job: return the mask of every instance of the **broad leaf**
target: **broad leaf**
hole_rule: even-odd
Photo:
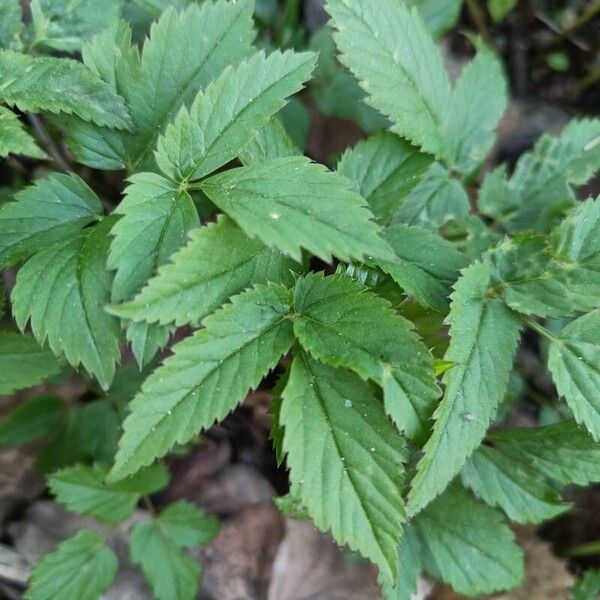
[[[166,324],[172,322],[178,325],[197,322],[224,303],[229,297],[255,284],[271,282],[291,284],[291,269],[298,267],[278,252],[267,247],[259,241],[250,239],[227,216],[220,216],[216,223],[191,231],[189,244],[172,256],[171,261],[159,269],[158,273],[131,302],[109,308],[111,312],[125,318]]]
[[[389,579],[395,580],[397,576],[396,556],[404,513],[401,496],[403,463],[406,457],[403,442],[385,415],[382,404],[373,394],[372,388],[351,373],[323,365],[301,354],[294,359],[281,410],[281,422],[284,427],[284,443],[293,491],[305,507],[319,529],[330,530],[338,543],[347,545],[372,560]]]
[[[32,573],[28,589],[25,593],[26,600],[48,600],[48,598],[76,598],[80,600],[97,600],[112,584],[118,569],[118,560],[113,551],[106,547],[102,535],[84,528],[73,537],[61,543],[54,552],[46,556],[37,564]]]
[[[0,420],[0,446],[16,446],[29,443],[54,433],[60,424],[64,410],[64,402],[53,396],[46,395],[42,396],[36,396],[27,400],[23,400],[18,406]]]
[[[371,379],[384,389],[384,408],[399,429],[411,437],[423,438],[429,429],[428,422],[440,392],[435,380],[432,357],[427,348],[414,333],[412,323],[393,312],[389,303],[370,292],[353,280],[342,276],[311,275],[299,280],[295,287],[294,310],[298,315],[294,320],[294,332],[301,343],[314,357],[328,364],[350,368],[366,380]]]
[[[231,170],[210,177],[203,182],[202,188],[209,198],[235,221],[252,237],[256,236],[266,244],[275,247],[300,262],[302,247],[326,261],[331,261],[331,254],[343,260],[368,256],[390,257],[390,250],[378,235],[378,227],[371,219],[372,215],[359,195],[351,191],[346,179],[303,157],[290,157],[270,160]]]
[[[190,109],[183,108],[158,142],[156,161],[163,172],[176,181],[197,180],[211,173],[236,157],[275,113],[283,107],[287,98],[301,89],[303,83],[308,80],[314,67],[315,58],[312,53],[274,52],[267,56],[259,52],[235,68],[229,68],[214,82],[198,95]]]
[[[35,337],[43,344],[47,338],[50,347],[56,355],[63,354],[75,368],[81,363],[86,370],[96,377],[103,388],[108,388],[115,371],[115,363],[119,357],[119,324],[117,319],[107,314],[102,307],[110,300],[111,278],[106,268],[110,227],[114,221],[108,218],[94,227],[86,229],[74,237],[69,237],[39,252],[27,261],[18,273],[16,284],[12,292],[13,313],[18,326],[23,330],[29,321]]]
[[[38,147],[35,141],[28,132],[24,129],[23,125],[15,113],[4,107],[0,106],[0,158],[6,157],[10,154],[15,154],[40,159],[46,157],[45,153]]]
[[[201,430],[224,418],[245,396],[249,389],[254,388],[290,347],[293,340],[291,323],[287,318],[291,303],[291,293],[283,287],[274,285],[266,287],[258,286],[232,299],[231,303],[204,320],[205,328],[173,347],[174,354],[145,381],[141,391],[130,404],[131,413],[124,423],[124,432],[111,476],[112,480],[123,478],[167,453],[175,443],[185,443]]]
[[[456,365],[444,374],[445,393],[433,416],[435,420],[431,436],[423,448],[423,456],[418,464],[409,497],[409,513],[416,514],[441,492],[459,471],[475,448],[479,445],[505,393],[519,337],[520,320],[501,300],[487,295],[491,279],[491,267],[486,263],[476,263],[466,269],[454,289],[449,317],[451,342],[444,359]]]

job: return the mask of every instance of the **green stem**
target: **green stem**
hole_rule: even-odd
[[[572,547],[568,549],[564,552],[565,555],[571,557],[581,557],[599,555],[600,553],[600,540],[595,540],[595,541],[579,544]]]
[[[530,318],[525,318],[526,325],[544,337],[555,343],[561,343],[561,340],[555,336],[538,322]]]

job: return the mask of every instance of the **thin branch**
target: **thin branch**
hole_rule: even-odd
[[[28,118],[34,129],[39,139],[45,147],[48,154],[59,168],[64,172],[67,173],[72,170],[66,159],[62,155],[58,147],[54,142],[45,127],[41,119],[36,114],[28,114]]]

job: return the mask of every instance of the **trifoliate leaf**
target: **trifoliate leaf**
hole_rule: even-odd
[[[368,202],[377,220],[385,224],[392,218],[406,198],[419,182],[431,162],[431,157],[420,152],[404,140],[392,134],[382,132],[360,142],[353,148],[346,151],[338,163],[337,171],[353,183],[357,192]]]
[[[76,175],[52,174],[48,177],[40,180],[16,194],[13,202],[4,203],[0,209],[0,265],[8,265],[27,257],[44,248],[76,233],[89,223],[99,218],[102,213],[102,205],[92,190]]]
[[[226,216],[220,216],[216,223],[190,231],[188,245],[172,256],[171,261],[159,269],[158,273],[131,302],[109,308],[111,312],[125,318],[166,324],[172,322],[178,325],[197,322],[224,303],[228,298],[255,284],[271,282],[292,284],[291,269],[298,266],[278,252],[267,247],[259,241],[251,239]]]
[[[47,339],[50,347],[56,355],[64,354],[68,361],[76,368],[81,363],[86,370],[96,377],[103,388],[108,388],[115,372],[115,363],[119,357],[119,320],[107,314],[102,307],[110,301],[111,278],[106,268],[106,261],[110,239],[109,232],[114,221],[108,217],[100,223],[41,251],[28,260],[20,270],[12,294],[13,313],[18,326],[23,330],[30,320],[33,333],[41,344]]]
[[[252,237],[256,236],[266,244],[275,247],[300,262],[302,247],[326,261],[331,261],[331,254],[343,260],[367,256],[390,257],[391,251],[378,235],[378,226],[371,220],[372,215],[359,195],[349,189],[349,181],[302,156],[264,161],[211,176],[202,183],[202,188],[209,198],[235,221]]]
[[[491,278],[491,267],[486,263],[476,263],[464,270],[455,287],[449,317],[451,342],[444,359],[456,364],[444,375],[445,393],[433,416],[435,420],[432,434],[423,449],[424,454],[418,464],[409,497],[409,512],[414,515],[443,491],[481,441],[505,393],[519,337],[521,321],[501,300],[487,296]]]
[[[57,113],[75,114],[85,121],[92,121],[99,125],[121,129],[130,127],[131,120],[123,99],[114,92],[111,87],[100,79],[82,64],[71,59],[47,57],[35,57],[7,50],[0,50],[0,101],[24,111],[35,112],[46,111]]]
[[[425,568],[452,586],[455,591],[461,594],[474,595],[487,594],[517,586],[523,578],[523,559],[522,552],[514,540],[514,535],[495,510],[477,501],[463,489],[455,485],[433,502],[415,519],[414,524],[423,543]]]
[[[395,580],[397,576],[397,552],[404,512],[401,496],[405,455],[404,443],[386,416],[382,404],[373,394],[372,388],[350,372],[323,365],[301,353],[294,359],[281,410],[281,422],[284,427],[284,444],[293,492],[301,501],[319,529],[330,530],[339,544],[346,544],[374,562],[389,579]]]
[[[109,483],[105,481],[109,468],[102,465],[91,467],[76,465],[57,472],[50,476],[48,481],[50,489],[58,501],[72,512],[93,517],[111,523],[117,523],[126,519],[133,513],[141,495],[151,493],[166,486],[168,482],[168,475],[164,467],[155,465],[121,482]]]
[[[64,406],[62,401],[53,396],[44,395],[31,398],[23,401],[0,421],[0,446],[15,446],[29,443],[54,433],[59,425],[64,411]]]
[[[483,162],[494,144],[496,128],[507,106],[507,97],[506,82],[503,72],[502,64],[490,49],[479,42],[477,55],[464,69],[455,86],[445,124],[447,145],[445,153],[445,160],[459,172],[468,173]]]
[[[215,537],[219,530],[219,523],[217,519],[206,515],[202,510],[192,503],[184,501],[170,503],[161,513],[159,519],[161,527],[170,538],[180,547],[189,548],[209,544]]]
[[[378,581],[382,589],[383,595],[386,600],[411,600],[417,592],[417,578],[422,570],[421,559],[421,543],[414,527],[410,523],[405,525],[398,549],[397,554],[397,565],[398,579],[395,584],[380,573],[378,579]]]
[[[469,264],[467,257],[455,248],[455,246],[431,230],[402,224],[397,224],[383,230],[382,236],[395,254],[395,259],[370,261],[387,273],[411,296],[424,306],[442,312],[447,312],[451,287],[459,277],[461,269]]]
[[[189,110],[183,108],[158,142],[156,161],[163,172],[176,181],[197,180],[209,174],[236,157],[276,112],[283,107],[287,98],[301,89],[303,83],[308,80],[315,64],[315,56],[311,53],[280,52],[276,51],[266,56],[261,51],[236,67],[227,69],[218,79],[199,94]]]
[[[552,518],[568,509],[570,505],[563,502],[555,489],[548,485],[541,474],[523,464],[516,463],[511,457],[489,446],[481,446],[472,455],[463,468],[461,478],[464,485],[472,490],[476,496],[488,504],[502,509],[511,520],[523,523],[529,522],[536,523]]]
[[[3,48],[15,50],[20,50],[22,46],[21,36],[24,26],[22,18],[23,16],[23,11],[19,0],[0,0],[0,15],[3,15],[0,19],[0,49]]]
[[[276,365],[280,357],[290,349],[293,339],[291,322],[287,318],[292,299],[290,291],[281,286],[258,286],[233,298],[232,302],[203,321],[206,327],[173,347],[174,354],[145,381],[141,391],[130,404],[131,413],[124,423],[124,432],[111,476],[112,480],[123,478],[167,453],[175,443],[185,443],[202,429],[225,417],[245,396],[249,389],[255,388],[267,372]]]
[[[254,35],[252,20],[253,0],[217,0],[203,3],[192,3],[185,11],[179,12],[173,8],[166,10],[152,26],[139,58],[136,48],[131,47],[131,32],[122,27],[112,31],[112,36],[102,33],[83,49],[84,60],[95,65],[103,64],[102,74],[105,81],[112,81],[129,106],[134,124],[134,134],[121,134],[81,123],[70,123],[69,142],[78,160],[91,166],[108,169],[118,169],[126,166],[130,171],[152,170],[154,166],[153,152],[159,136],[183,106],[189,106],[195,96],[220,74],[227,65],[235,64],[248,55]]]
[[[16,114],[4,107],[0,106],[0,158],[6,157],[10,154],[15,154],[40,159],[46,157],[45,153],[38,147],[35,141],[25,129]]]
[[[325,7],[333,19],[335,41],[340,53],[340,59],[352,72],[368,95],[368,103],[389,118],[393,124],[391,129],[433,155],[442,155],[444,151],[443,125],[450,104],[451,90],[450,83],[440,54],[417,11],[396,0],[328,0]]]
[[[438,37],[451,28],[457,23],[462,6],[462,0],[446,0],[441,4],[436,0],[407,0],[408,6],[415,6],[418,10],[425,25],[434,36]]]
[[[33,386],[40,383],[45,379],[57,374],[61,367],[54,355],[48,350],[41,348],[33,337],[9,331],[0,331],[0,394],[10,394],[17,390]]]
[[[387,301],[368,291],[358,283],[344,276],[324,277],[319,274],[301,278],[295,286],[294,311],[298,315],[294,320],[294,333],[304,347],[316,358],[328,364],[352,369],[364,379],[376,382],[384,391],[384,408],[399,429],[412,438],[425,436],[429,428],[428,422],[440,392],[435,380],[431,354],[413,331],[412,323],[394,313]]]
[[[276,117],[272,117],[258,132],[254,137],[252,141],[246,145],[240,154],[239,158],[244,165],[248,165],[259,161],[298,155],[301,153],[295,145],[287,133],[280,120]]]
[[[77,598],[77,600],[97,600],[112,584],[118,569],[118,561],[116,556],[105,544],[103,537],[99,534],[90,530],[82,529],[73,537],[61,543],[54,552],[46,556],[37,564],[32,573],[28,589],[25,593],[26,600],[48,600],[48,598]]]
[[[470,203],[466,190],[460,182],[452,177],[448,171],[438,163],[433,163],[417,185],[408,196],[394,217],[394,222],[400,222],[435,229],[451,220],[461,222],[465,220],[470,211]]]

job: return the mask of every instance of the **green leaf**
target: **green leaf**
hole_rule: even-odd
[[[462,0],[445,0],[442,4],[437,0],[408,0],[407,4],[410,6],[416,6],[423,21],[426,26],[435,37],[439,37],[448,30],[455,26],[459,18],[461,9],[463,4]]]
[[[16,114],[4,107],[0,106],[0,157],[6,157],[10,154],[15,154],[35,158],[42,159],[46,157],[45,153],[38,147],[35,141],[25,129]]]
[[[49,486],[57,501],[64,505],[72,512],[93,517],[111,523],[118,523],[128,518],[134,512],[141,495],[154,492],[166,486],[168,482],[168,473],[164,467],[157,465],[152,466],[130,478],[116,483],[106,483],[106,477],[110,468],[102,465],[91,467],[76,465],[57,472],[49,477]]]
[[[170,7],[151,28],[149,38],[145,40],[140,59],[136,48],[131,48],[131,32],[122,26],[109,34],[101,34],[82,49],[86,64],[103,65],[102,74],[105,81],[111,82],[125,99],[131,111],[135,134],[122,134],[78,123],[71,123],[69,141],[79,160],[93,167],[116,169],[126,167],[131,171],[154,170],[153,154],[158,138],[183,106],[189,106],[194,98],[229,65],[235,64],[248,55],[255,35],[252,20],[253,0],[217,1],[193,3],[182,13]]]
[[[600,592],[600,570],[588,570],[571,590],[571,596],[572,600],[596,600]]]
[[[61,421],[64,409],[62,401],[53,396],[44,395],[34,397],[23,401],[0,421],[0,446],[16,446],[29,443],[54,433]]]
[[[497,23],[502,22],[506,17],[513,9],[517,4],[517,0],[488,0],[487,3],[488,10],[493,20]]]
[[[461,473],[461,478],[464,485],[472,490],[476,496],[488,504],[502,509],[511,520],[521,523],[537,523],[552,518],[568,509],[570,505],[562,501],[556,490],[546,483],[542,475],[524,464],[517,463],[509,456],[489,446],[480,446],[468,460]]]
[[[119,436],[121,432],[121,419],[115,407],[106,399],[98,399],[78,407],[75,419],[75,426],[78,436],[77,444],[85,457],[108,464],[112,463],[116,453]]]
[[[9,331],[0,331],[0,374],[0,394],[10,394],[17,390],[30,387],[40,383],[45,379],[59,373],[61,368],[59,362],[49,350],[42,349],[33,337]]]
[[[130,127],[131,121],[123,99],[114,92],[111,87],[101,80],[82,64],[70,59],[47,57],[35,57],[7,50],[0,50],[0,101],[24,111],[34,112],[45,111],[60,113],[74,114],[86,121],[92,121],[99,125],[121,129]]]
[[[514,541],[514,535],[495,510],[480,503],[459,486],[452,486],[420,514],[414,522],[425,549],[424,564],[426,569],[450,584],[457,593],[471,595],[487,594],[517,586],[521,583],[523,576],[523,558],[521,550]]]
[[[368,385],[349,372],[325,366],[301,354],[294,359],[281,410],[281,421],[284,427],[284,444],[293,492],[305,507],[319,529],[330,530],[338,543],[346,544],[374,562],[386,576],[393,580],[397,577],[396,557],[404,513],[401,496],[405,455],[404,443],[386,417],[382,405]]]
[[[380,573],[378,579],[383,595],[386,600],[411,600],[417,592],[417,579],[422,569],[421,558],[421,543],[415,529],[411,524],[407,524],[404,529],[397,553],[397,563],[398,579],[395,584]]]
[[[465,68],[461,74],[453,91],[445,126],[447,145],[445,152],[445,158],[449,164],[461,173],[469,173],[485,160],[495,141],[495,131],[506,109],[507,103],[506,81],[501,63],[491,50],[479,41],[477,55]]]
[[[29,588],[25,593],[26,600],[48,600],[48,598],[77,598],[77,600],[97,600],[112,584],[118,569],[118,560],[113,551],[106,547],[102,535],[84,528],[73,537],[61,543],[54,552],[46,556],[37,564],[32,573]]]
[[[395,215],[394,222],[398,222],[436,229],[450,220],[461,222],[465,220],[470,210],[470,203],[466,190],[460,182],[452,177],[446,169],[438,163],[433,163],[416,187],[412,191]]]
[[[56,355],[64,354],[67,360],[76,368],[81,363],[86,370],[96,377],[103,388],[108,388],[115,372],[115,363],[119,357],[119,324],[117,319],[107,314],[102,307],[110,300],[111,279],[105,265],[109,246],[109,233],[113,220],[108,218],[92,228],[86,229],[76,236],[67,238],[39,252],[27,261],[18,273],[15,287],[12,292],[13,314],[18,325],[23,331],[29,320],[33,333],[41,344],[48,338],[49,346]]]
[[[338,173],[348,178],[354,185],[356,190],[369,204],[377,220],[385,224],[392,218],[406,198],[415,187],[431,163],[431,157],[421,153],[407,142],[390,133],[382,132],[360,142],[344,153],[337,166]]]
[[[600,440],[600,400],[598,393],[600,382],[600,313],[595,311],[580,317],[563,328],[558,337],[552,337],[548,358],[548,365],[559,393],[567,402],[577,422],[585,426],[596,440]]]
[[[28,257],[38,251],[78,233],[83,227],[99,218],[102,213],[102,205],[93,191],[76,174],[64,175],[55,173],[43,179],[37,180],[35,184],[27,187],[15,195],[15,201],[3,204],[0,210],[0,265],[6,266]]]
[[[455,285],[448,322],[450,326],[451,343],[443,359],[457,364],[444,375],[445,393],[433,416],[435,420],[432,434],[423,449],[424,454],[418,464],[409,497],[409,513],[414,515],[445,489],[481,441],[505,393],[519,338],[520,320],[501,300],[487,296],[491,278],[491,267],[486,263],[475,263],[462,272],[462,276]]]
[[[145,381],[141,391],[130,404],[131,413],[124,423],[124,432],[111,476],[112,480],[123,478],[167,453],[175,443],[185,443],[201,430],[224,418],[245,396],[249,389],[255,388],[267,372],[276,365],[281,356],[290,349],[293,339],[291,322],[286,318],[291,304],[291,293],[282,286],[258,286],[233,298],[229,304],[203,321],[206,327],[173,347],[174,354]]]
[[[500,449],[515,461],[528,464],[548,477],[567,485],[573,484],[582,485],[600,482],[600,447],[587,432],[573,421],[567,421],[544,427],[514,429],[491,433],[490,438]]]
[[[114,212],[122,217],[114,225],[111,233],[114,238],[111,244],[108,260],[108,268],[116,270],[112,292],[112,299],[116,302],[132,297],[156,271],[160,265],[166,263],[170,256],[185,244],[187,231],[198,224],[198,215],[192,199],[189,194],[174,183],[154,173],[138,173],[129,179],[130,185],[126,188],[125,197]]]
[[[300,279],[295,287],[294,310],[298,315],[294,320],[294,333],[304,347],[316,358],[330,365],[352,369],[365,380],[371,379],[384,389],[384,409],[399,428],[409,436],[423,438],[429,429],[428,422],[440,392],[436,383],[431,354],[414,332],[411,323],[393,312],[389,303],[351,279],[340,275],[327,277],[317,274]]]
[[[215,223],[190,231],[188,244],[172,257],[171,262],[160,268],[157,274],[132,301],[109,309],[114,314],[137,321],[142,320],[166,324],[174,321],[177,326],[197,322],[224,303],[228,298],[255,284],[272,282],[292,284],[291,270],[293,263],[275,250],[270,249],[257,240],[250,239],[227,216],[220,216]]]
[[[405,290],[407,294],[414,297],[423,306],[442,312],[447,312],[451,287],[459,277],[461,268],[467,266],[469,260],[449,242],[431,230],[402,224],[398,224],[384,229],[382,236],[396,255],[394,260],[381,260],[369,261],[387,273]]]
[[[256,54],[235,68],[226,69],[220,77],[199,94],[189,110],[183,108],[158,142],[156,161],[163,172],[176,181],[197,180],[209,174],[235,158],[254,137],[258,131],[285,103],[286,98],[300,90],[314,68],[315,57],[312,53],[274,52],[267,56],[261,52]]]
[[[333,19],[333,24],[337,31],[334,36],[340,55],[340,59],[358,79],[361,86],[368,94],[367,102],[393,121],[392,131],[404,137],[427,152],[437,156],[443,154],[445,142],[443,134],[443,126],[450,103],[451,91],[450,82],[440,54],[416,10],[411,10],[402,2],[395,0],[328,0],[325,7]]]
[[[219,523],[217,519],[206,515],[198,506],[186,501],[179,501],[169,504],[161,513],[159,519],[161,527],[166,534],[180,547],[189,548],[207,545],[215,538],[219,530]]]
[[[133,322],[128,325],[126,332],[126,339],[130,344],[136,361],[141,369],[148,365],[154,358],[158,351],[165,347],[169,340],[172,331],[170,326],[166,326],[142,322]]]
[[[21,37],[23,29],[22,12],[22,8],[19,0],[0,0],[0,48],[16,50],[20,50],[22,46]]]
[[[288,135],[281,122],[277,117],[273,117],[263,126],[262,126],[251,142],[247,144],[241,152],[239,157],[243,165],[248,165],[259,161],[298,155],[301,153]]]
[[[304,157],[298,156],[265,161],[214,175],[203,182],[202,189],[213,202],[233,219],[252,237],[256,236],[266,244],[277,248],[297,261],[301,259],[301,248],[305,248],[323,260],[330,262],[332,254],[341,259],[360,258],[366,255],[389,257],[390,251],[378,235],[378,226],[370,220],[372,216],[361,197],[350,189],[347,180]]]

